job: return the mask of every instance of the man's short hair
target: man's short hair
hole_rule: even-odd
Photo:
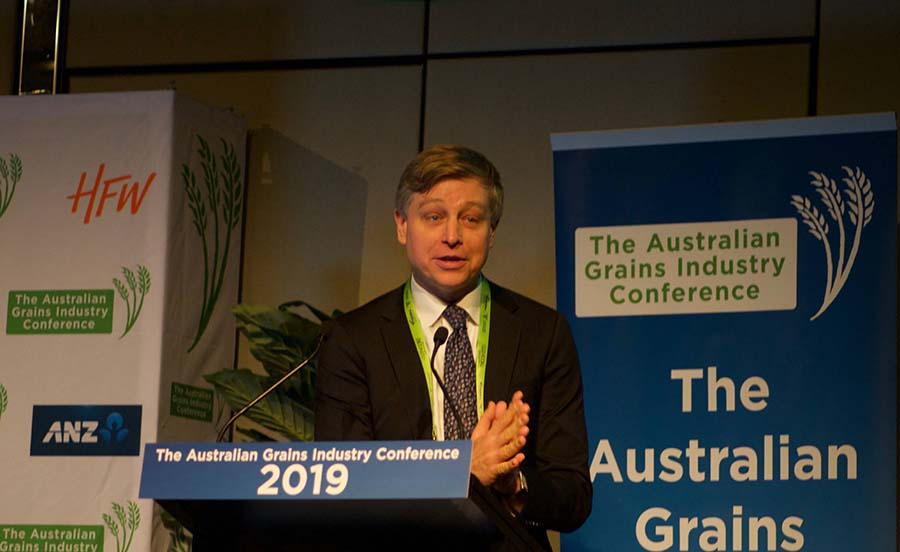
[[[495,166],[481,153],[459,145],[436,145],[421,152],[409,163],[401,176],[395,198],[395,209],[405,215],[413,193],[426,193],[441,181],[449,179],[475,179],[488,189],[491,228],[496,228],[502,215],[503,207],[503,191],[500,175]]]

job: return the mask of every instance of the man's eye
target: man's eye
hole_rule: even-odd
[[[425,215],[425,219],[428,221],[436,221],[440,220],[440,215],[432,213],[433,214],[429,214]]]

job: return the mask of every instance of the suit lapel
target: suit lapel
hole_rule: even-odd
[[[394,373],[395,383],[399,389],[402,404],[406,411],[405,417],[409,424],[410,435],[418,439],[431,439],[431,408],[423,370],[402,306],[402,288],[390,308],[383,313],[383,322],[381,331]]]
[[[518,351],[521,327],[521,322],[515,314],[519,308],[514,299],[498,286],[491,284],[492,299],[488,356],[485,378],[485,391],[484,398],[486,406],[488,400],[501,400],[508,401],[511,395],[510,386]]]

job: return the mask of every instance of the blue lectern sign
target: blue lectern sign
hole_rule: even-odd
[[[555,186],[558,307],[570,320],[582,360],[594,500],[592,516],[581,530],[563,539],[564,551],[729,551],[896,552],[897,226],[897,129],[894,115],[869,115],[560,135],[553,136]]]
[[[140,491],[140,498],[200,500],[289,499],[435,499],[467,497],[471,456],[471,441],[360,442],[264,443],[242,443],[222,444],[190,443],[146,444]]]

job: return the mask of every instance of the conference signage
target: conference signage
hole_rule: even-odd
[[[893,113],[553,135],[556,213],[557,305],[570,321],[582,361],[589,440],[590,475],[594,491],[593,514],[582,529],[563,538],[564,551],[657,551],[718,550],[843,552],[849,550],[896,551],[897,188],[897,127]]]
[[[189,443],[147,444],[140,493],[141,498],[198,500],[359,499],[431,499],[467,497],[471,459],[471,441],[368,441],[364,442],[268,443],[241,443],[227,444]]]
[[[0,551],[67,550],[133,552],[169,549],[174,536],[157,519],[152,501],[138,499],[142,449],[148,440],[213,440],[213,393],[201,376],[233,365],[234,327],[228,308],[236,302],[245,132],[244,122],[232,114],[200,104],[169,91],[0,98],[0,109],[5,131],[0,138],[0,320]]]

